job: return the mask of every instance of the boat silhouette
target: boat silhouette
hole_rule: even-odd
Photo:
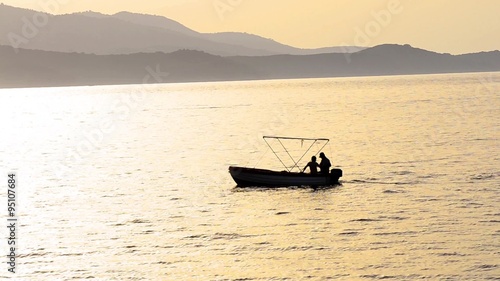
[[[231,176],[236,183],[238,187],[277,187],[300,186],[329,186],[339,184],[339,178],[343,176],[343,170],[336,168],[332,169],[327,173],[302,173],[298,165],[304,156],[309,152],[313,145],[320,141],[325,141],[324,145],[318,150],[317,155],[328,143],[330,139],[322,138],[304,138],[290,137],[264,136],[263,138],[266,143],[286,169],[282,171],[276,171],[264,169],[234,166],[229,166],[229,172]],[[281,141],[282,140],[312,141],[313,142],[297,161],[290,154]],[[284,149],[294,164],[291,168],[287,167],[268,141],[270,139],[276,139]],[[298,169],[298,172],[294,172],[293,169]]]

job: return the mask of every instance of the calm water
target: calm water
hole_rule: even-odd
[[[17,171],[19,187],[18,273],[10,275],[4,262],[0,277],[13,277],[17,280],[318,280],[500,280],[500,73],[472,74],[185,84],[0,90],[0,168],[4,183],[8,172]],[[277,135],[331,138],[331,143],[324,150],[334,165],[345,170],[341,186],[329,189],[237,189],[226,170],[229,164],[283,169],[266,147],[261,135]],[[8,250],[5,238],[0,247],[3,254]],[[6,187],[0,192],[6,205]],[[1,237],[7,237],[6,228],[2,227]]]

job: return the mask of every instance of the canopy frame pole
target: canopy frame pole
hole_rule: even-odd
[[[287,166],[286,166],[278,155],[274,150],[271,145],[267,142],[266,138],[264,138],[264,140],[268,146],[278,159],[288,172],[290,172],[290,171]]]
[[[294,164],[289,171],[289,172],[293,170],[295,166],[296,168],[296,165],[300,172],[300,167],[299,169],[296,161],[295,163],[295,161],[288,151],[279,138],[278,137],[278,141],[284,149],[285,151],[288,155]]]
[[[314,140],[314,141],[307,150],[300,158],[297,162],[297,165],[307,153],[314,145],[315,144],[316,144],[318,140]],[[328,140],[325,144],[320,150],[328,143]],[[297,166],[297,169],[298,167],[300,171],[300,167]]]
[[[288,172],[291,172],[296,166],[300,173],[300,168],[298,164],[303,158],[318,141],[325,141],[325,143],[318,151],[315,155],[316,155],[329,143],[329,139],[325,138],[305,138],[289,137],[267,136],[263,136],[263,138],[266,143],[271,150],[278,159]],[[308,140],[313,141],[312,143],[306,151],[299,159],[297,162],[295,161],[281,141],[281,139],[296,140],[300,140],[303,142],[304,140]],[[268,138],[271,139],[277,139],[294,164],[291,168],[290,170],[272,147],[267,140]]]
[[[328,140],[318,151],[316,154],[316,155],[328,144]]]

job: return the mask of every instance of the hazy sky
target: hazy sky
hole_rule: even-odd
[[[5,4],[59,14],[90,10],[110,14],[121,11],[127,11],[160,15],[173,19],[197,31],[204,32],[238,31],[256,34],[293,46],[308,48],[343,45],[356,45],[371,46],[386,43],[410,44],[417,47],[440,52],[461,53],[500,49],[500,0],[317,0],[141,0],[0,0]]]

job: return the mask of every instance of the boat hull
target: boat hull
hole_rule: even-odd
[[[260,169],[241,167],[229,166],[229,172],[239,187],[275,187],[298,186],[328,186],[338,184],[338,180],[342,175],[342,170],[338,169],[332,169],[331,173],[327,175],[313,174],[301,173],[282,171],[282,172]]]

